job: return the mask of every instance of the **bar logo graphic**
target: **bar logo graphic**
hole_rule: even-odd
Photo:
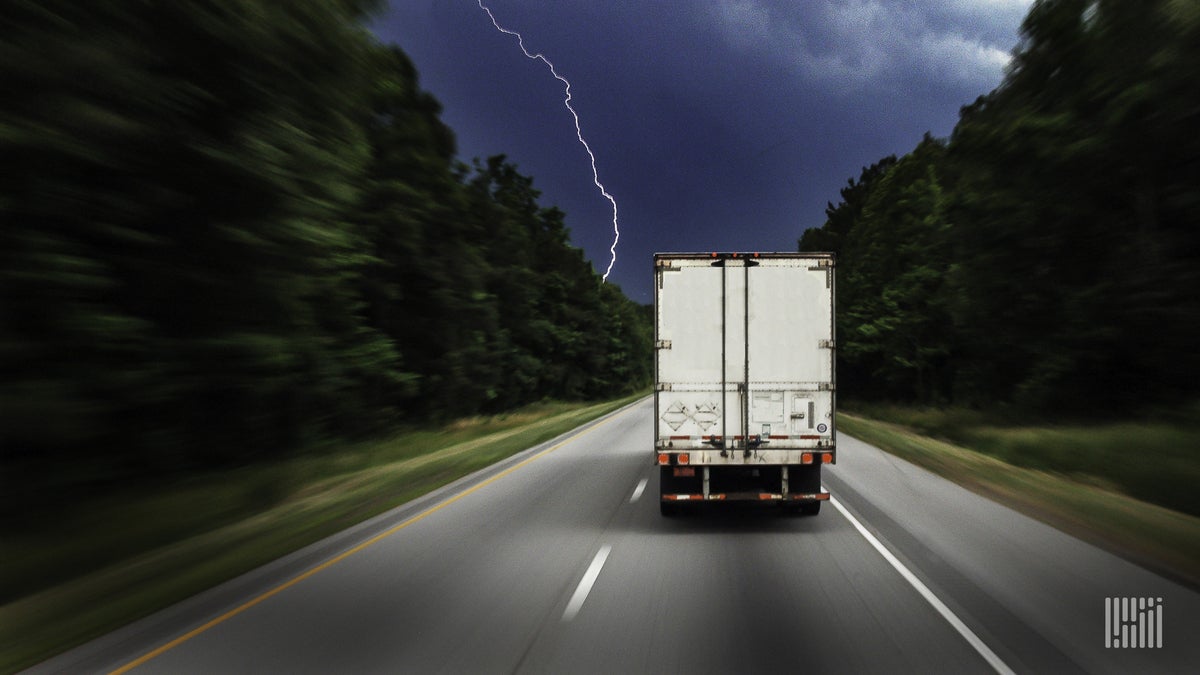
[[[1161,648],[1163,639],[1163,598],[1107,597],[1105,601],[1105,648]]]

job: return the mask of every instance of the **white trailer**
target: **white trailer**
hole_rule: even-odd
[[[835,286],[833,254],[817,253],[661,253],[655,255],[655,462],[659,466],[662,515],[673,515],[686,504],[740,501],[775,502],[801,513],[816,514],[829,495],[821,486],[821,465],[836,462],[834,335]]]

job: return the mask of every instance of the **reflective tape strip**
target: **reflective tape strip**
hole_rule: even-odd
[[[809,500],[826,501],[830,499],[830,493],[826,491],[823,491],[819,493],[806,493],[789,495],[790,500]]]

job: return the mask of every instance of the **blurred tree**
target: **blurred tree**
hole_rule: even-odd
[[[502,155],[475,161],[471,169],[456,163],[453,134],[439,121],[440,105],[419,87],[416,70],[403,52],[383,49],[368,127],[373,156],[359,218],[369,232],[376,260],[366,280],[373,325],[392,339],[419,380],[415,395],[405,400],[409,416],[447,416],[499,411],[547,397],[578,399],[628,392],[648,383],[651,356],[646,332],[629,331],[614,343],[592,330],[627,311],[620,302],[601,303],[601,282],[579,249],[571,247],[563,211],[539,206],[540,191]],[[633,353],[646,364],[641,369],[626,365],[632,379],[618,383],[612,368]],[[647,340],[647,346],[623,344],[625,338]]]
[[[1200,277],[1200,107],[1200,92],[1192,80],[1200,68],[1200,11],[1195,4],[1162,0],[1135,4],[1109,0],[1041,0],[1034,3],[1022,27],[1022,39],[1002,85],[964,109],[946,150],[928,139],[899,161],[888,158],[842,191],[843,202],[828,209],[825,227],[804,232],[799,248],[839,252],[839,367],[845,387],[859,394],[930,401],[950,396],[959,403],[1105,415],[1113,408],[1194,399],[1200,391],[1191,375],[1200,365],[1200,297],[1191,292]]]
[[[172,452],[196,460],[240,458],[286,447],[359,409],[363,388],[395,355],[357,320],[353,279],[363,262],[360,236],[340,216],[353,200],[368,148],[355,118],[368,73],[362,66],[371,42],[361,25],[358,3],[229,1],[206,3],[5,3],[5,38],[0,51],[8,91],[0,118],[4,148],[4,362],[8,368],[3,405],[7,442],[20,453],[70,440],[111,466],[114,457],[170,465]]]
[[[897,161],[896,155],[890,155],[868,167],[864,167],[857,182],[854,178],[849,179],[847,186],[840,190],[841,200],[836,206],[827,202],[825,223],[820,228],[809,228],[803,232],[799,242],[799,252],[830,252],[840,255],[847,238],[860,217],[873,187],[878,181]]]
[[[949,264],[945,195],[940,174],[945,145],[927,135],[917,148],[894,164],[874,182],[855,225],[848,229],[839,284],[839,335],[843,344],[839,354],[852,366],[851,373],[864,373],[869,379],[857,383],[863,393],[930,402],[944,397],[947,393],[943,386],[952,337],[945,329],[949,323],[944,283]]]
[[[396,48],[380,48],[375,56],[376,75],[367,124],[372,156],[358,217],[367,231],[375,258],[365,282],[372,325],[396,343],[413,374],[404,379],[416,385],[402,395],[405,417],[474,413],[497,381],[498,372],[487,357],[489,340],[496,330],[495,306],[485,293],[486,261],[480,248],[481,226],[469,213],[456,163],[454,134],[440,120],[440,103],[418,87],[417,71],[406,55]]]
[[[969,349],[960,384],[972,398],[1011,400],[1031,409],[1051,404],[1078,410],[1171,398],[1197,389],[1179,375],[1200,364],[1187,345],[1199,338],[1195,295],[1178,292],[1198,281],[1196,229],[1184,224],[1196,222],[1200,154],[1194,140],[1200,128],[1200,93],[1176,88],[1181,74],[1200,69],[1200,57],[1181,58],[1196,26],[1176,4],[1061,1],[1035,3],[1023,27],[1023,40],[1003,86],[964,110],[951,142],[951,153],[963,176],[957,198],[958,244],[963,260],[957,280],[962,289],[957,315]],[[1112,375],[1133,370],[1142,376],[1115,388]],[[997,339],[1012,347],[995,354]]]
[[[54,498],[46,483],[112,482],[135,473],[244,462],[292,451],[313,441],[375,432],[397,421],[501,410],[544,397],[585,397],[615,394],[646,386],[649,370],[648,321],[612,287],[605,287],[569,239],[561,210],[540,207],[531,182],[500,156],[472,170],[456,162],[453,132],[441,122],[439,102],[418,88],[416,68],[399,49],[379,45],[362,24],[373,2],[234,0],[176,3],[80,3],[51,0],[0,4],[0,79],[9,95],[0,102],[0,215],[0,426],[5,500],[25,508],[36,495]]]
[[[611,286],[604,285],[579,250],[571,245],[561,210],[538,207],[538,193],[529,177],[522,176],[503,156],[489,158],[485,166],[478,163],[471,187],[479,212],[485,212],[491,237],[488,252],[492,268],[489,288],[500,305],[504,347],[505,396],[523,402],[547,396],[574,399],[611,395],[633,390],[649,383],[651,358],[648,322],[640,329],[624,330],[623,317],[639,318],[631,313],[632,303]],[[636,357],[644,367],[633,366],[625,361]],[[626,339],[645,340],[645,344],[626,344]]]
[[[847,186],[841,189],[841,201],[836,205],[829,203],[825,211],[827,221],[819,228],[808,228],[799,239],[799,250],[803,252],[831,252],[838,256],[838,312],[837,321],[838,339],[841,345],[836,354],[839,379],[843,388],[860,396],[879,395],[871,383],[878,365],[860,353],[856,354],[857,346],[855,335],[859,326],[849,321],[848,308],[859,308],[863,301],[859,284],[853,281],[858,262],[853,252],[847,254],[847,243],[861,220],[864,209],[873,190],[898,160],[893,154],[861,170],[859,180],[849,179]]]

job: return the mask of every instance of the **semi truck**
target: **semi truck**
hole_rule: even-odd
[[[654,461],[660,469],[661,514],[672,517],[698,503],[714,504],[751,501],[777,504],[795,514],[816,515],[830,494],[821,485],[821,466],[836,463],[835,294],[835,256],[827,253],[659,253],[654,255],[655,313]]]

